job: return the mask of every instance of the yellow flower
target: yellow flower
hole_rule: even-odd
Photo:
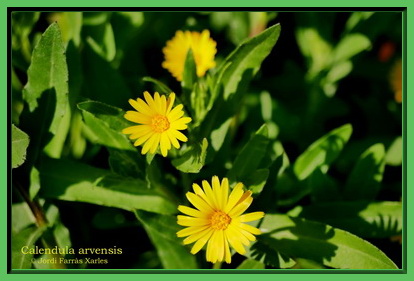
[[[196,67],[197,76],[200,77],[204,76],[206,71],[211,68],[215,67],[214,57],[217,51],[216,48],[216,42],[210,38],[210,34],[208,30],[205,30],[200,33],[199,32],[181,31],[177,31],[174,37],[168,41],[166,45],[163,49],[165,60],[162,64],[162,67],[166,69],[179,81],[181,81],[184,69],[185,60],[189,49],[191,48],[194,56]]]
[[[130,134],[129,139],[136,139],[134,146],[143,145],[141,152],[142,154],[151,153],[155,153],[159,145],[162,154],[165,158],[168,152],[171,148],[171,143],[176,149],[180,148],[179,140],[185,142],[189,139],[178,130],[187,130],[187,123],[191,122],[191,117],[183,117],[184,113],[182,103],[173,108],[175,98],[175,94],[171,93],[167,99],[165,95],[160,96],[158,92],[155,92],[154,98],[146,91],[144,93],[145,101],[140,98],[136,100],[130,99],[129,102],[136,111],[127,111],[124,117],[128,120],[140,124],[123,129],[122,133],[126,134]]]
[[[193,184],[194,193],[190,192],[186,193],[187,198],[196,209],[180,205],[178,210],[189,216],[177,215],[177,223],[185,228],[177,232],[177,237],[186,237],[183,242],[185,245],[195,242],[190,253],[195,254],[201,250],[207,242],[206,260],[213,263],[222,261],[231,262],[230,245],[237,253],[244,255],[246,251],[243,245],[248,246],[250,242],[257,240],[253,234],[257,235],[262,234],[260,230],[245,223],[260,219],[264,216],[264,212],[256,212],[243,214],[253,201],[250,191],[243,191],[243,184],[238,182],[229,196],[229,184],[227,178],[223,178],[221,185],[218,176],[213,176],[212,181],[212,188],[206,180],[202,181],[203,190],[198,184]]]

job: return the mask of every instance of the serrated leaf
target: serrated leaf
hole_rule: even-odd
[[[78,104],[78,108],[81,110],[85,122],[89,129],[94,133],[95,137],[90,141],[109,147],[117,149],[136,151],[132,144],[128,139],[126,135],[121,133],[123,129],[132,125],[123,117],[124,113],[121,109],[96,101],[86,101]]]
[[[140,209],[160,213],[169,214],[176,213],[176,205],[161,190],[155,189],[148,189],[145,180],[126,178],[114,174],[109,171],[100,169],[80,163],[62,160],[43,159],[40,169],[40,173],[42,188],[40,193],[43,198],[50,198],[69,201],[83,202],[105,206],[118,208],[131,211],[136,209]]]
[[[226,58],[217,72],[217,77],[222,75],[221,84],[224,90],[223,94],[224,100],[227,100],[231,94],[235,93],[244,73],[250,70],[254,75],[258,70],[262,62],[269,54],[279,38],[281,26],[277,24],[268,28],[257,36],[249,39],[241,44]],[[219,90],[220,85],[216,85],[215,91]]]
[[[29,136],[24,132],[18,128],[13,124],[12,125],[12,168],[15,168],[23,164],[26,158],[26,151],[29,144]]]
[[[176,217],[156,214],[143,211],[134,211],[137,218],[143,225],[147,233],[157,250],[158,255],[164,268],[169,269],[194,269],[198,267],[196,261],[195,256],[190,253],[189,249],[186,248],[176,234],[181,228],[176,222]]]
[[[18,233],[12,236],[12,269],[30,269],[32,265],[31,260],[33,256],[32,254],[26,254],[22,253],[22,248],[26,246],[28,250],[33,247],[36,241],[40,238],[42,234],[45,230],[45,228],[39,228],[35,226],[31,226],[22,230]]]
[[[285,215],[266,215],[263,220],[260,227],[263,234],[257,237],[259,243],[266,245],[270,249],[275,250],[289,257],[301,258],[311,260],[329,267],[345,269],[398,269],[396,265],[381,251],[373,245],[366,241],[348,232],[320,223],[298,218],[291,218]]]
[[[252,172],[258,169],[259,165],[263,158],[267,153],[267,148],[269,143],[267,126],[265,124],[260,127],[252,137],[242,149],[235,159],[232,167],[227,176],[230,182],[244,182],[250,174]]]
[[[208,142],[206,138],[204,138],[201,143],[197,143],[193,144],[186,150],[183,153],[179,158],[172,160],[172,164],[179,170],[186,173],[198,173],[204,165],[205,163],[208,145]]]
[[[65,114],[68,101],[68,71],[66,62],[65,51],[59,28],[57,23],[52,23],[43,34],[42,37],[34,49],[30,66],[28,70],[28,81],[23,90],[23,98],[28,103],[30,112],[33,112],[38,106],[38,99],[44,94],[51,95],[56,94],[56,105],[51,125],[48,129],[51,133],[55,134],[59,127],[61,121]]]
[[[305,206],[298,215],[299,216],[307,219],[320,221],[333,226],[350,232],[361,237],[368,238],[387,238],[392,236],[401,234],[403,222],[402,221],[402,206],[401,202],[372,202],[366,201],[340,202],[328,202]]]
[[[294,171],[298,179],[302,180],[308,177],[316,168],[321,167],[322,172],[326,173],[330,164],[335,160],[342,150],[345,145],[348,141],[352,133],[352,127],[349,123],[338,128],[333,130],[316,141],[309,146],[307,150],[300,155],[297,159],[294,165]]]
[[[375,198],[378,193],[381,186],[385,164],[385,149],[383,144],[375,144],[369,148],[363,153],[350,174],[345,185],[343,195],[344,199],[349,200],[371,200]]]

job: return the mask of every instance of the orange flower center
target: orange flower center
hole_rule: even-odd
[[[226,229],[231,222],[231,218],[225,213],[221,211],[215,211],[213,215],[211,216],[210,220],[211,224],[211,228],[215,229],[216,230],[222,230]]]
[[[161,133],[169,129],[170,128],[170,124],[166,116],[161,115],[157,114],[158,115],[153,116],[151,122],[152,130],[158,133]]]

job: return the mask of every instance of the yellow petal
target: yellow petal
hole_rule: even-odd
[[[197,218],[180,215],[177,215],[177,222],[179,225],[186,226],[205,226],[209,224],[210,223],[208,219],[202,218]]]
[[[217,261],[222,261],[224,260],[225,250],[224,234],[223,230],[218,230],[220,231],[217,231],[216,245],[217,249]]]
[[[149,133],[139,138],[134,142],[134,146],[138,146],[142,144],[150,138],[153,134],[153,132],[149,132]]]
[[[205,229],[209,227],[210,226],[189,226],[191,227],[187,227],[181,230],[176,233],[178,237],[185,237],[204,230]]]
[[[124,118],[130,121],[135,123],[146,124],[151,124],[151,117],[135,111],[127,111],[125,115],[124,114]]]
[[[183,106],[184,105],[180,104],[173,108],[167,116],[169,122],[171,123],[177,120],[184,115]]]
[[[199,196],[193,193],[189,192],[187,192],[186,195],[187,198],[191,203],[196,208],[202,212],[209,213],[211,213],[215,211]]]
[[[162,133],[161,135],[160,142],[160,146],[161,152],[164,157],[166,157],[168,153],[168,150],[171,149],[171,143],[169,139],[167,134],[166,133]]]
[[[172,130],[168,131],[171,132],[172,136],[179,140],[183,142],[186,142],[188,139],[185,135],[180,132],[176,130]]]
[[[224,209],[222,197],[221,187],[219,179],[217,176],[213,176],[212,179],[212,188],[216,204],[217,208],[221,210],[223,210]]]
[[[210,238],[213,233],[213,230],[211,229],[209,229],[209,231],[195,243],[191,250],[191,253],[194,254],[195,254],[200,251],[205,244],[209,241]]]
[[[153,134],[145,143],[143,147],[142,146],[141,154],[143,154],[143,155],[147,153],[150,149],[155,141],[156,138],[156,134]]]
[[[168,98],[166,113],[167,116],[170,112],[174,103],[175,99],[175,93],[170,93],[169,97]]]
[[[206,215],[198,210],[196,210],[196,209],[181,205],[179,205],[178,208],[179,211],[187,215],[195,217],[206,217]]]
[[[207,261],[214,263],[217,261],[218,252],[217,243],[217,237],[218,233],[217,231],[213,231],[213,233],[209,241],[208,242],[206,256]]]
[[[153,115],[148,106],[144,102],[144,105],[138,102],[137,100],[129,99],[129,104],[137,111],[141,113],[150,117]]]
[[[264,212],[251,212],[253,213],[244,214],[239,217],[240,222],[248,222],[258,220],[264,217]]]
[[[228,202],[224,210],[225,213],[228,213],[237,203],[243,195],[244,194],[243,189],[243,185],[242,183],[238,183],[234,188],[231,193],[229,197]]]
[[[247,231],[251,233],[256,235],[260,235],[261,233],[261,231],[257,228],[250,225],[244,223],[240,223],[239,227],[242,229]]]
[[[138,109],[136,108],[138,111],[144,114],[152,117],[155,113],[148,105],[145,101],[140,98],[137,98],[136,102],[137,102]],[[135,109],[135,106],[134,107]]]
[[[225,253],[224,258],[225,262],[229,264],[231,263],[231,255],[229,247],[229,243],[225,234],[223,230],[224,241],[225,245],[224,246]]]
[[[150,151],[152,154],[155,153],[158,147],[160,142],[161,134],[157,133],[158,134],[154,134],[154,141],[151,147]]]
[[[204,237],[211,229],[208,227],[206,227],[203,231],[193,234],[189,236],[183,240],[183,244],[188,245],[186,244],[190,244]]]
[[[177,149],[181,148],[180,147],[180,144],[179,143],[172,133],[172,130],[167,130],[166,133],[172,145]]]
[[[216,210],[218,209],[218,205],[214,194],[210,185],[207,180],[203,180],[202,183],[203,189],[206,195],[206,200],[205,200],[212,208]]]
[[[167,105],[167,101],[165,95],[163,95],[162,94],[160,103],[161,107],[161,114],[164,115],[166,114]]]
[[[221,190],[222,206],[222,210],[224,210],[228,202],[228,201],[229,183],[227,178],[223,178],[221,185]]]
[[[151,127],[147,125],[137,125],[129,127],[128,127],[122,130],[122,133],[125,134],[135,134],[141,132],[145,132],[152,129],[151,128]]]
[[[233,209],[228,213],[230,217],[237,217],[241,215],[251,204],[253,200],[252,196],[251,198],[251,193],[252,192],[248,191],[244,193],[242,197]]]
[[[144,93],[144,97],[146,101],[146,102],[150,108],[152,112],[153,111],[157,111],[157,108],[155,104],[154,100],[150,94],[148,93],[150,92],[145,91]]]
[[[246,251],[239,239],[238,235],[234,231],[234,230],[227,228],[224,232],[225,235],[231,247],[238,253],[242,255],[243,255],[247,252]]]

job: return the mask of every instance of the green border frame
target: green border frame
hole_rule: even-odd
[[[338,280],[347,280],[351,278],[372,278],[376,280],[388,280],[389,278],[401,280],[409,280],[410,272],[409,267],[412,263],[412,244],[407,240],[408,234],[413,232],[413,226],[409,224],[407,218],[414,213],[408,206],[411,201],[408,197],[408,188],[413,181],[413,174],[407,174],[408,168],[414,164],[412,159],[413,152],[409,149],[407,144],[413,139],[413,130],[409,131],[408,120],[414,120],[414,113],[406,110],[414,105],[411,99],[407,99],[407,91],[413,83],[407,80],[407,73],[413,66],[413,57],[407,56],[407,50],[412,49],[413,39],[407,37],[413,22],[408,13],[414,6],[412,2],[399,0],[379,0],[369,3],[358,0],[342,0],[338,1],[318,0],[311,1],[307,0],[300,0],[277,2],[269,0],[258,0],[250,2],[211,0],[207,2],[196,2],[188,0],[170,1],[164,0],[141,2],[130,0],[119,0],[115,2],[98,2],[92,3],[81,0],[63,1],[39,0],[35,1],[25,0],[3,0],[1,4],[2,18],[0,32],[1,38],[7,38],[7,7],[115,7],[218,7],[233,7],[237,8],[250,7],[280,7],[311,8],[321,8],[328,7],[333,9],[347,7],[357,8],[376,7],[404,7],[408,8],[403,12],[404,21],[403,25],[405,41],[403,48],[404,73],[403,78],[403,138],[404,142],[403,169],[405,176],[402,181],[405,186],[403,194],[403,201],[406,205],[404,213],[406,223],[403,235],[403,246],[407,250],[403,260],[405,271],[399,270],[394,273],[390,270],[374,274],[370,271],[353,273],[349,270],[321,271],[289,271],[283,270],[273,271],[255,271],[254,275],[247,272],[235,271],[235,273],[227,273],[221,274],[216,271],[211,271],[211,276],[204,271],[194,274],[196,271],[181,271],[173,274],[169,271],[157,270],[150,274],[146,271],[137,276],[135,272],[119,271],[123,278],[130,280],[141,278],[145,280],[162,280],[166,278],[180,281],[197,279],[201,281],[213,278],[225,278],[233,280],[249,280],[255,275],[259,275],[261,280],[272,280],[280,277],[273,274],[282,274],[281,279],[298,280],[304,277],[311,280],[324,280],[334,278]],[[33,271],[21,271],[17,274],[7,274],[7,224],[3,223],[1,226],[0,261],[2,280],[20,280],[24,278],[47,280],[58,278],[62,280],[71,280],[79,276],[87,277],[91,272],[83,270],[65,271],[66,274],[54,275],[58,272],[52,272],[45,274],[37,273]],[[1,85],[7,85],[7,61],[8,55],[6,43],[0,46],[2,53],[7,55],[1,57],[0,65],[2,65]],[[2,183],[2,193],[0,205],[7,206],[7,191],[9,187],[7,181],[7,169],[2,168],[0,175],[0,179]],[[2,137],[0,155],[3,163],[2,167],[7,167],[7,139]],[[107,273],[116,273],[117,270],[99,270],[99,278],[105,280],[113,279],[115,275]],[[3,132],[7,130],[7,116],[3,113],[0,117],[0,125]],[[0,99],[3,106],[3,112],[7,112],[7,89]],[[7,214],[7,209],[3,207],[0,211],[1,216],[6,222]]]

